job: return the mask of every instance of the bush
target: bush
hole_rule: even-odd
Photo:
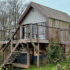
[[[63,67],[59,64],[58,63],[56,67],[57,69],[58,70],[70,70],[70,64],[69,63],[64,67]]]
[[[57,64],[56,68],[57,66],[57,70],[64,70],[60,64]]]
[[[54,42],[54,40],[52,38],[50,41],[50,45],[47,49],[48,53],[47,51],[47,58],[49,63],[56,63],[63,60],[64,58],[63,54],[64,56],[64,51],[63,47],[60,46],[60,42]]]
[[[69,62],[65,68],[65,70],[70,70],[70,65]]]
[[[0,66],[2,62],[3,61],[2,54],[0,51]]]

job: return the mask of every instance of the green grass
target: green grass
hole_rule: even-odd
[[[26,70],[58,70],[56,68],[57,64],[47,64],[43,66],[40,66],[40,68],[34,67],[34,66]],[[61,63],[57,63],[59,64],[63,67],[67,65],[67,62],[59,62]]]

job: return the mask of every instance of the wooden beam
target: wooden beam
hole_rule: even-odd
[[[37,67],[41,66],[40,65],[40,64],[39,60],[40,62],[39,57],[39,42],[38,44],[38,48],[37,59]]]
[[[16,67],[23,68],[28,68],[28,65],[27,65],[16,63],[11,64]]]
[[[27,62],[28,68],[30,65],[30,51],[28,43],[27,45]]]
[[[32,43],[32,24],[30,24],[30,39]]]
[[[22,26],[20,26],[20,39],[22,39]]]
[[[37,25],[37,32],[38,36],[37,36],[38,48],[37,59],[37,67],[41,66],[40,65],[39,60],[39,33],[40,29],[39,31],[39,25]]]

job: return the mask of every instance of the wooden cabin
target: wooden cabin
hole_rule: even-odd
[[[11,35],[7,37],[9,37],[8,39],[10,40],[6,41],[1,41],[0,44],[2,44],[2,47],[1,47],[3,54],[3,61],[2,65],[10,65],[8,66],[12,65],[11,68],[12,66],[22,68],[26,68],[30,67],[31,63],[31,61],[33,62],[35,57],[36,61],[35,59],[35,64],[37,64],[38,68],[40,64],[47,63],[46,56],[45,58],[46,47],[50,46],[49,45],[49,40],[52,38],[56,40],[54,41],[60,41],[61,45],[65,47],[65,51],[66,53],[69,49],[70,45],[70,16],[67,14],[63,12],[53,9],[47,7],[33,2],[31,2],[28,7],[27,7],[25,11],[19,20],[17,24],[18,24],[18,26],[13,34],[12,35],[12,31],[10,28],[9,35]],[[44,62],[40,62],[40,60],[42,61]]]

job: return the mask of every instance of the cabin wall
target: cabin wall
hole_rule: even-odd
[[[61,41],[70,41],[69,26],[70,23],[58,20],[57,20],[50,18],[49,19],[49,26],[54,28],[49,28],[50,38],[55,38],[55,40],[57,35],[57,39]],[[66,31],[63,29],[68,29]],[[58,28],[60,29],[57,29]]]
[[[32,9],[27,16],[23,23],[24,24],[34,23],[45,22],[47,21],[45,17],[44,18],[42,14],[41,14],[36,10],[32,8]]]
[[[65,54],[66,54],[66,57],[68,59],[70,58],[70,44],[65,44],[66,43],[68,42],[69,43],[70,42],[70,34],[69,31],[70,31],[70,23],[67,22],[61,21],[60,20],[51,19],[51,18],[49,18],[49,25],[50,27],[56,27],[56,28],[49,28],[49,34],[50,36],[49,37],[50,37],[50,40],[51,38],[54,38],[55,40],[56,41],[57,38],[57,41],[59,41],[62,42],[63,44],[65,44]],[[60,28],[58,30],[56,28]],[[67,30],[64,30],[64,29],[67,29]],[[57,32],[58,31],[58,32]]]

